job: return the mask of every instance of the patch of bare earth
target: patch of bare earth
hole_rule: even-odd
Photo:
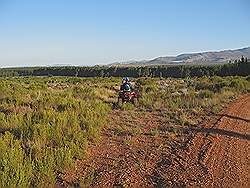
[[[129,111],[114,110],[110,115],[109,122],[104,129],[100,140],[89,147],[87,156],[85,160],[77,161],[75,168],[67,172],[62,178],[61,186],[67,186],[71,185],[76,186],[83,183],[91,187],[176,187],[189,186],[224,187],[249,187],[248,179],[249,165],[249,154],[250,126],[249,122],[250,116],[250,95],[246,95],[230,105],[220,113],[213,115],[209,122],[194,128],[190,127],[180,127],[178,131],[185,133],[182,138],[176,139],[175,136],[169,133],[160,132],[158,128],[165,124],[164,117],[160,112],[151,112]],[[177,146],[181,140],[184,147]],[[195,132],[195,137],[191,137]]]

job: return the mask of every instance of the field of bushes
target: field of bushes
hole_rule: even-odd
[[[200,77],[202,78],[170,79],[138,79],[137,82],[139,82],[142,87],[141,92],[143,97],[140,99],[140,103],[144,108],[166,112],[166,117],[171,121],[176,120],[176,123],[183,124],[197,124],[200,114],[204,112],[216,113],[222,109],[224,105],[233,100],[237,98],[239,94],[246,93],[250,91],[250,82],[249,77],[228,77],[224,78],[220,77]]]
[[[10,78],[0,78],[0,187],[29,187],[33,186],[38,187],[45,187],[53,185],[58,181],[59,175],[72,166],[75,160],[84,158],[88,143],[99,141],[102,126],[108,123],[107,118],[113,107],[123,110],[161,111],[169,124],[173,125],[173,130],[176,125],[195,126],[205,119],[199,114],[208,112],[215,113],[221,110],[224,105],[235,99],[241,94],[250,92],[250,77],[208,77],[177,79],[169,78],[140,78],[132,79],[135,86],[141,95],[138,106],[127,104],[120,106],[115,105],[117,93],[121,79],[112,77],[106,78],[48,77],[14,77]],[[163,124],[162,129],[166,128]]]
[[[92,87],[88,84],[100,84],[101,88],[101,82],[91,79],[86,80],[84,79],[77,80],[69,78],[11,78],[0,80],[0,170],[0,187],[10,186],[11,187],[44,186],[54,184],[56,181],[57,175],[73,164],[74,160],[83,158],[89,140],[96,139],[101,127],[106,121],[106,116],[111,108],[100,99],[101,94],[103,90],[96,87]]]

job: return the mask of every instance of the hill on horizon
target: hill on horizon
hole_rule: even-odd
[[[175,56],[168,56],[160,57],[150,60],[135,61],[119,62],[108,64],[111,66],[140,66],[145,65],[143,66],[152,65],[200,65],[219,64],[223,64],[235,61],[243,56],[249,58],[250,58],[250,47],[245,47],[247,48],[243,48],[234,50],[212,51],[208,52],[192,53],[186,53]]]

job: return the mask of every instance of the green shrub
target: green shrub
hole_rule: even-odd
[[[237,90],[238,91],[246,91],[249,85],[250,85],[248,81],[246,80],[240,79],[236,79],[232,81],[230,85],[230,87],[231,87]]]
[[[13,135],[9,132],[7,132],[2,136],[0,138],[0,171],[0,183],[1,187],[7,187],[5,186],[12,187],[27,187],[31,185],[31,181],[34,175],[33,173],[32,175],[32,165],[30,157],[26,155],[25,154],[24,150],[23,150],[21,141],[17,140],[15,140]]]
[[[136,107],[132,104],[130,103],[125,103],[123,104],[119,107],[123,110],[132,110]]]
[[[74,164],[75,159],[81,159],[85,156],[88,141],[97,138],[102,127],[106,122],[106,117],[110,110],[110,105],[104,103],[96,94],[96,90],[84,83],[96,81],[92,79],[76,79],[54,78],[24,78],[0,80],[1,97],[0,104],[0,108],[9,111],[1,110],[0,115],[0,130],[6,133],[0,135],[0,187],[28,187],[32,186],[37,187],[45,187],[54,186],[58,173],[62,172],[67,168]],[[52,83],[56,84],[79,83],[72,87],[60,88],[46,87],[47,83]]]
[[[214,92],[211,91],[206,89],[207,90],[203,90],[199,92],[198,96],[203,99],[205,98],[209,98],[213,97],[214,93]]]

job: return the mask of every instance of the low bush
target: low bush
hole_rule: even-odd
[[[100,98],[100,94],[96,95],[96,90],[92,87],[88,86],[87,82],[93,84],[90,79],[52,78],[20,78],[16,79],[8,78],[10,79],[0,80],[0,91],[2,98],[0,101],[1,112],[0,113],[0,175],[0,183],[1,187],[27,187],[31,186],[38,187],[47,187],[55,184],[57,176],[74,163],[75,159],[82,159],[86,151],[87,143],[98,138],[102,125],[106,123],[106,118],[111,108],[109,104],[104,103]],[[105,85],[106,81],[102,81],[99,86]],[[53,85],[47,84],[53,82]],[[101,93],[102,96],[107,93]]]

